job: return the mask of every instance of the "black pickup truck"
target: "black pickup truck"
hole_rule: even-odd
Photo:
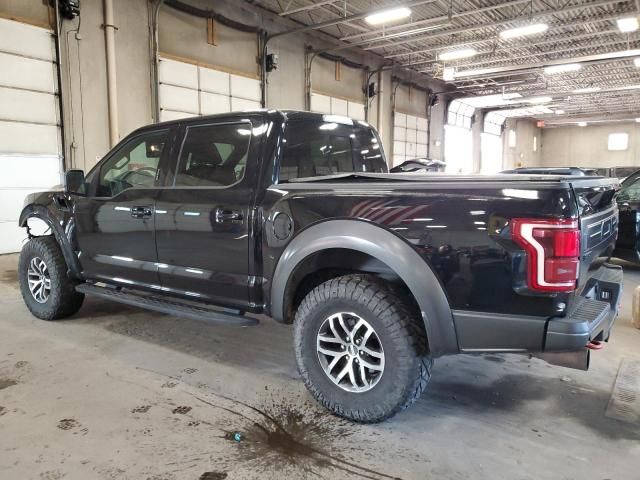
[[[361,422],[381,421],[410,405],[427,386],[434,357],[471,352],[529,352],[568,366],[587,368],[589,348],[600,347],[608,338],[617,312],[622,282],[622,269],[608,264],[618,229],[617,180],[598,177],[527,175],[468,176],[389,174],[378,133],[366,123],[336,116],[290,111],[257,111],[188,119],[143,127],[125,138],[88,173],[68,171],[64,191],[33,194],[27,200],[19,221],[31,234],[20,255],[19,272],[23,299],[34,316],[50,321],[77,313],[86,294],[167,313],[219,323],[247,326],[258,322],[251,314],[267,314],[279,322],[293,324],[295,356],[301,376],[315,398],[334,413]],[[30,226],[35,217],[49,226],[51,235],[35,236]]]

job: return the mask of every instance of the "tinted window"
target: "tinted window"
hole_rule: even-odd
[[[247,123],[234,123],[236,124],[211,125],[188,127],[180,155],[175,184],[177,186],[211,186],[216,187],[232,185],[244,177],[251,134],[251,125]]]
[[[387,167],[378,140],[372,129],[367,127],[355,126],[317,120],[301,120],[287,122],[280,166],[279,180],[284,181],[295,178],[302,178],[356,172],[387,172]]]
[[[154,186],[159,163],[168,135],[168,131],[156,131],[135,137],[117,149],[113,153],[100,168],[97,192],[97,196],[112,197],[129,188],[146,188]]]
[[[640,180],[638,180],[632,184],[622,189],[618,196],[618,202],[636,202],[640,201]]]

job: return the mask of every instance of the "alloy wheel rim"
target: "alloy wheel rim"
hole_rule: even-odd
[[[368,391],[375,387],[383,375],[385,364],[385,356],[381,341],[371,324],[358,315],[352,312],[338,312],[326,318],[318,330],[316,343],[319,362],[325,374],[333,383],[345,391],[359,393]]]
[[[51,291],[51,281],[48,269],[46,264],[40,257],[35,257],[30,260],[27,272],[28,287],[33,298],[39,303],[45,303],[49,298]]]

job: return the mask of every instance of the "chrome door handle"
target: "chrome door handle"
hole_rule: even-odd
[[[134,218],[147,218],[151,217],[152,213],[152,209],[150,207],[142,206],[138,206],[134,207],[131,207],[130,212],[131,210],[131,216]]]
[[[231,221],[231,222],[235,221],[239,221],[243,219],[242,212],[229,210],[225,210],[221,208],[217,208],[215,212],[215,219],[216,223],[221,223]]]

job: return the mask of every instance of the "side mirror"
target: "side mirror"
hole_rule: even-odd
[[[84,171],[79,169],[71,169],[66,172],[65,177],[65,193],[81,193],[81,189],[83,188],[85,181]]]

